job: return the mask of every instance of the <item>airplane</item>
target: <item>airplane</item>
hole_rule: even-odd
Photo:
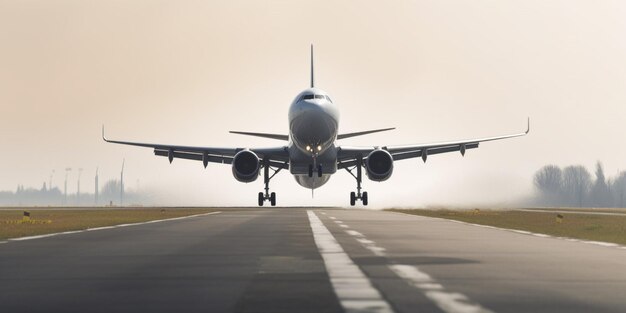
[[[271,179],[282,170],[289,170],[298,184],[313,191],[327,183],[331,176],[340,170],[345,170],[355,178],[357,187],[350,194],[350,205],[354,206],[359,199],[365,207],[369,204],[368,193],[361,186],[364,171],[370,180],[380,182],[389,179],[393,172],[395,161],[421,157],[424,163],[430,155],[459,151],[463,157],[467,150],[478,148],[480,143],[523,136],[530,132],[530,118],[525,132],[484,138],[397,146],[353,146],[339,145],[338,140],[396,129],[386,128],[347,133],[338,133],[339,119],[339,109],[327,92],[315,87],[314,78],[313,45],[311,45],[310,57],[310,87],[299,93],[290,105],[288,113],[289,134],[277,134],[235,131],[229,133],[267,138],[284,141],[285,145],[262,148],[239,147],[235,148],[220,147],[183,146],[110,140],[105,137],[104,124],[102,128],[102,137],[105,142],[119,144],[153,148],[155,155],[165,157],[172,163],[174,158],[202,161],[205,169],[209,163],[219,163],[231,165],[233,177],[237,180],[245,183],[254,182],[262,173],[265,191],[258,193],[258,205],[262,207],[267,200],[272,206],[276,206],[276,192],[270,192],[269,184]]]

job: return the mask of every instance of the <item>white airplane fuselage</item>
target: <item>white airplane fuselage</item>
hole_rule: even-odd
[[[313,189],[320,187],[328,181],[331,175],[337,171],[337,149],[335,144],[338,132],[339,110],[325,92],[316,88],[309,88],[300,93],[294,100],[289,109],[289,145],[290,173],[294,175],[297,182],[303,187]],[[320,166],[322,175],[318,177],[318,170]],[[311,166],[313,170],[313,175],[311,175]]]

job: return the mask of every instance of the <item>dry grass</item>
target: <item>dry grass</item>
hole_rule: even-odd
[[[0,211],[0,240],[4,239],[45,234],[52,233],[75,230],[81,230],[90,228],[140,222],[186,216],[217,211],[217,209],[183,208],[171,208],[166,209],[156,208],[149,208],[145,209],[116,209],[82,210],[44,209],[35,209],[13,210]],[[24,210],[31,212],[30,219],[37,221],[45,221],[49,219],[50,223],[18,224],[11,222],[22,219]]]
[[[390,211],[425,216],[452,219],[472,223],[527,231],[561,237],[565,237],[588,240],[608,242],[626,245],[626,215],[619,216],[595,215],[580,213],[559,213],[563,217],[560,224],[557,220],[557,213],[545,212],[533,212],[509,210],[504,211],[492,210],[443,210],[401,209],[390,209]]]

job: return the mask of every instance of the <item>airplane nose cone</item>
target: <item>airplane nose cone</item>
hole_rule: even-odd
[[[290,116],[290,127],[294,143],[305,153],[319,153],[332,143],[336,134],[337,128],[337,123],[332,114],[330,114],[322,104],[311,101],[302,101],[292,108]]]

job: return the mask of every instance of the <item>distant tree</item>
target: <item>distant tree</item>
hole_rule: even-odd
[[[599,207],[609,207],[612,201],[607,182],[602,165],[599,161],[596,164],[596,173],[595,171],[596,178],[594,183],[591,189],[591,205]]]
[[[120,184],[118,180],[109,180],[102,188],[100,195],[101,195],[101,198],[107,202],[111,201],[115,199],[119,199],[120,188]]]
[[[536,188],[539,192],[541,197],[541,201],[546,203],[550,205],[557,205],[561,194],[562,186],[562,171],[558,166],[554,165],[546,165],[537,171],[534,177],[534,184]]]
[[[625,208],[626,188],[626,172],[622,171],[613,181],[612,186],[612,190],[614,197],[616,206],[621,208]]]
[[[569,166],[563,169],[563,193],[566,198],[568,205],[574,205],[580,207],[587,201],[591,184],[591,175],[585,167],[581,165]]]

